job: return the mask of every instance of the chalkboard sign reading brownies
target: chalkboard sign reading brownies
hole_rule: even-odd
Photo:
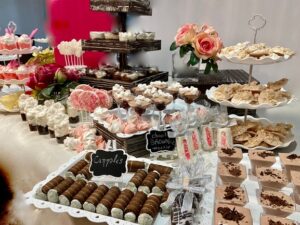
[[[101,150],[97,150],[96,153],[92,154],[92,160],[91,164],[90,171],[93,175],[94,176],[109,175],[116,177],[121,177],[123,173],[127,173],[127,163],[128,155],[122,150],[111,151]]]
[[[154,153],[162,151],[172,151],[175,149],[176,143],[176,139],[174,138],[170,138],[168,134],[168,132],[169,132],[173,131],[169,129],[169,130],[162,131],[154,130],[150,130],[146,135],[146,149],[152,153]]]

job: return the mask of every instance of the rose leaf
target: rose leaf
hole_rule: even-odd
[[[170,47],[170,51],[173,51],[177,49],[178,47],[176,44],[175,40],[171,45]]]

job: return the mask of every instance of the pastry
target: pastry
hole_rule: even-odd
[[[159,172],[161,175],[165,174],[169,174],[171,173],[173,169],[172,167],[164,166],[156,164],[151,163],[148,168],[148,172],[155,171]]]
[[[155,184],[155,185],[152,189],[152,193],[153,193],[161,195],[165,192],[166,192],[166,185],[168,181],[170,176],[168,174],[164,174],[160,176],[160,177]]]
[[[259,201],[263,208],[266,214],[276,215],[284,217],[287,216],[295,211],[295,204],[293,200],[290,196],[285,194],[281,192],[271,191],[266,191],[262,190],[259,196]]]
[[[128,160],[127,163],[128,172],[130,173],[132,172],[136,172],[140,169],[145,169],[146,164],[145,163],[145,162],[140,161]]]
[[[214,219],[214,225],[219,225],[223,224],[230,225],[253,225],[253,222],[250,210],[247,208],[235,206],[227,204],[218,204],[215,206]]]
[[[90,164],[87,164],[86,166],[79,171],[76,177],[76,179],[81,179],[90,180],[92,177],[92,175],[89,170],[90,168]]]
[[[55,187],[65,179],[61,176],[56,176],[40,188],[37,191],[35,196],[39,199],[46,201],[48,200],[47,197],[48,192],[49,190],[54,188]]]
[[[142,182],[140,186],[138,187],[138,191],[140,192],[144,192],[145,194],[149,194],[154,186],[156,182],[159,178],[159,174],[157,172],[153,171],[151,171],[151,173],[150,171]]]
[[[129,203],[132,198],[133,198],[134,194],[133,192],[127,189],[124,189],[121,193],[117,199],[114,203],[111,210],[111,216],[115,218],[122,219],[123,219],[124,213],[126,207]]]
[[[70,205],[73,198],[86,184],[87,183],[83,180],[77,180],[60,195],[59,196],[59,203],[63,205],[69,206]]]
[[[113,205],[113,204],[116,200],[120,194],[121,192],[119,188],[115,186],[112,186],[101,200],[99,204],[98,204],[96,208],[96,212],[103,215],[109,215],[110,212]]]
[[[85,159],[84,161],[83,159],[79,161],[69,169],[68,170],[66,173],[66,177],[70,177],[74,179],[83,168],[88,165],[88,161],[87,163]]]
[[[228,163],[222,163],[222,162],[218,164],[218,173],[220,177],[224,183],[240,183],[244,181],[246,179],[247,175],[245,166],[241,165],[242,164]]]
[[[238,163],[242,160],[243,156],[242,150],[239,148],[219,148],[218,151],[218,155],[219,159],[223,162],[227,162]]]
[[[109,189],[107,186],[103,185],[99,185],[92,193],[87,199],[84,203],[83,205],[83,209],[91,212],[95,212],[96,211],[96,207],[104,196],[105,196]]]
[[[224,203],[226,204],[242,206],[246,205],[248,201],[247,194],[244,188],[240,186],[234,185],[221,185],[216,187],[215,195],[216,197],[216,201],[220,203]]]
[[[71,202],[71,207],[72,207],[80,209],[82,208],[84,203],[87,199],[97,188],[98,187],[96,183],[92,182],[89,182],[74,196],[72,201]]]
[[[161,201],[161,197],[160,197],[156,195],[150,195],[145,202],[142,208],[138,217],[138,223],[141,225],[151,225],[153,222],[156,216],[159,212]]]
[[[71,178],[66,178],[56,186],[48,191],[47,196],[47,197],[50,202],[57,203],[59,202],[59,196],[66,190],[74,183],[74,180]]]
[[[168,199],[169,195],[169,192],[168,191],[164,192],[164,193],[162,197],[160,208],[161,208],[162,214],[167,215],[171,213],[171,205],[170,205],[166,203]]]
[[[281,163],[286,170],[289,181],[291,180],[291,172],[292,170],[296,171],[300,171],[300,155],[295,154],[291,153],[279,153],[279,155]]]
[[[126,207],[124,213],[124,218],[126,221],[135,222],[139,215],[140,211],[144,204],[147,199],[147,195],[143,192],[137,192],[133,197],[129,203]]]
[[[288,182],[287,176],[286,176],[284,172],[276,169],[262,167],[256,169],[256,173],[258,180],[263,188],[265,189],[269,188],[276,190],[282,189],[283,187],[287,186]]]
[[[256,172],[256,169],[262,167],[271,167],[276,161],[275,155],[274,152],[270,151],[260,150],[250,150],[249,149],[248,154],[251,164],[252,172],[255,176]]]
[[[135,193],[136,192],[138,187],[142,184],[143,180],[146,178],[147,174],[148,173],[141,169],[139,169],[130,180],[127,185],[126,188],[130,190]]]

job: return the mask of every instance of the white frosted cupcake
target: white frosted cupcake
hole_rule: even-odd
[[[26,34],[24,34],[19,37],[17,42],[18,44],[19,49],[31,49],[32,45],[32,39]]]

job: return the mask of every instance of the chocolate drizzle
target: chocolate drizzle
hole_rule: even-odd
[[[287,159],[293,160],[298,159],[300,159],[300,156],[296,155],[298,154],[292,154],[288,156],[287,155]]]
[[[238,212],[235,208],[231,209],[228,207],[218,207],[217,209],[217,213],[220,213],[224,219],[228,220],[229,221],[234,221],[238,224],[240,223],[238,222],[242,220],[246,217],[243,214]]]
[[[275,154],[273,152],[263,151],[256,154],[262,158],[266,158],[271,156],[275,156]]]
[[[236,191],[237,187],[232,186],[228,186],[225,188],[224,199],[228,200],[232,200],[232,199],[240,197],[236,194],[235,189]]]
[[[236,150],[235,149],[227,148],[222,148],[222,150],[221,148],[222,152],[230,156],[231,156],[236,153]]]
[[[282,179],[282,177],[272,172],[272,170],[268,169],[264,170],[266,171],[261,171],[260,174],[262,176],[270,176],[274,178],[281,179]]]
[[[237,177],[241,176],[241,169],[236,165],[232,163],[226,163],[225,166],[228,170],[231,175]]]
[[[264,194],[262,192],[261,197],[264,199],[269,201],[270,205],[278,206],[282,206],[290,208],[293,207],[293,204],[289,204],[285,199],[282,198],[284,197],[280,197],[272,195]]]

